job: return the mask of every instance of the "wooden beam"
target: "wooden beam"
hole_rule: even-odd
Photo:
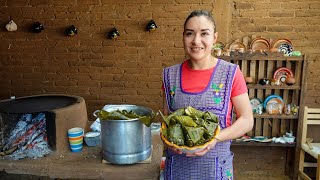
[[[216,21],[217,30],[216,30],[218,33],[218,41],[225,43],[225,44],[230,41],[231,35],[231,30],[232,10],[232,4],[231,0],[212,0],[212,7],[213,5],[212,14],[213,14]]]

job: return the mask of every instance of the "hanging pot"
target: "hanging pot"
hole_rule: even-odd
[[[69,36],[73,36],[78,33],[76,27],[73,25],[69,27],[66,29],[66,34]]]
[[[16,31],[17,30],[17,26],[15,22],[12,20],[7,24],[6,23],[5,29],[6,27],[7,31],[11,31],[9,32]]]
[[[32,32],[36,33],[40,33],[43,29],[44,31],[44,29],[43,25],[39,22],[35,22],[32,26]]]

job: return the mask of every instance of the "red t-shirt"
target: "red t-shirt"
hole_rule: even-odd
[[[182,66],[182,80],[181,78],[182,89],[187,92],[192,92],[194,93],[203,91],[207,86],[209,82],[214,69],[214,68],[209,69],[205,70],[194,70],[189,67],[187,61],[184,61],[183,65]],[[247,93],[247,87],[242,73],[238,66],[235,73],[235,75],[234,80],[232,85],[231,96],[230,98],[237,96],[244,93]],[[230,107],[232,106],[231,101],[230,101],[228,110],[227,121],[227,126],[230,126],[231,124],[230,114],[232,110]]]

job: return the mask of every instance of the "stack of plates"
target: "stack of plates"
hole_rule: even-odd
[[[270,47],[270,44],[268,40],[264,38],[256,38],[253,40],[252,41],[250,45],[251,49],[255,51],[256,50],[265,51],[269,51]]]

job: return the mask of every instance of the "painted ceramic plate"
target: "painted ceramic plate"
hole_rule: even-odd
[[[268,40],[264,38],[257,38],[252,41],[250,46],[252,50],[260,50],[269,51],[270,47],[270,44]]]
[[[283,52],[285,56],[291,56],[293,51],[292,45],[287,43],[283,43],[285,44],[281,44],[278,49],[279,52]]]
[[[272,95],[268,96],[264,101],[263,106],[266,110],[268,110],[267,107],[268,103],[271,104],[269,103],[274,103],[284,105],[284,102],[281,96],[277,95]]]
[[[250,100],[251,108],[252,106],[252,111],[253,113],[262,114],[263,107],[263,103],[262,105],[263,101],[261,99],[257,98],[254,98]]]
[[[294,77],[294,76],[293,72],[289,69],[284,67],[280,68],[278,68],[274,73],[273,78],[279,81],[280,85],[284,83],[285,83],[286,79],[290,77]]]
[[[257,108],[263,101],[261,99],[257,98],[254,98],[250,100],[250,105],[251,103],[252,108]]]
[[[219,124],[215,130],[213,138],[211,140],[200,146],[195,146],[191,147],[185,146],[179,146],[175,144],[174,144],[167,140],[165,136],[163,135],[162,131],[167,128],[167,125],[164,123],[162,123],[160,131],[161,137],[161,138],[165,144],[172,147],[180,150],[184,153],[188,153],[191,154],[202,151],[203,150],[210,144],[214,141],[216,136],[219,134],[220,130],[220,127]]]

